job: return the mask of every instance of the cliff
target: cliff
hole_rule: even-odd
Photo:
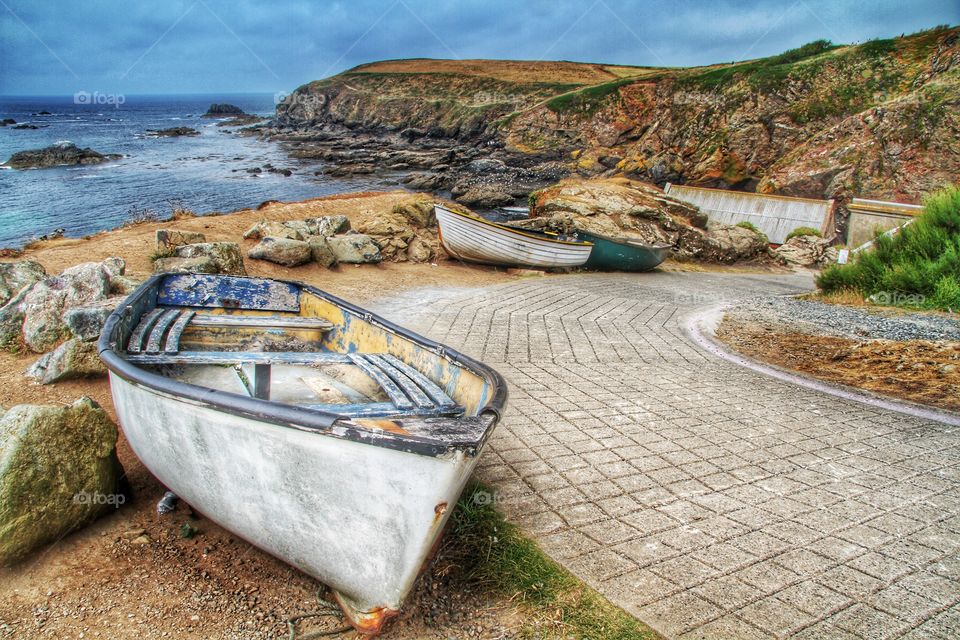
[[[395,141],[397,147],[419,139],[423,146],[464,145],[464,163],[479,157],[503,158],[508,169],[551,161],[554,173],[575,172],[584,175],[622,175],[661,184],[667,181],[813,197],[864,196],[912,201],[941,186],[955,182],[960,171],[960,27],[941,27],[911,35],[841,47],[822,40],[769,58],[694,68],[672,69],[555,62],[404,60],[371,63],[300,87],[277,107],[274,130],[309,141],[314,133],[347,130]],[[443,172],[457,158],[434,159]],[[459,177],[431,184],[451,188]]]

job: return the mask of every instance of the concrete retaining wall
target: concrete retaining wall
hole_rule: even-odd
[[[852,248],[856,248],[869,241],[873,240],[876,234],[904,224],[922,211],[922,206],[854,198],[848,206],[849,218],[847,237],[847,245]]]
[[[819,229],[827,239],[833,235],[833,221],[834,201],[799,198],[676,185],[668,183],[664,190],[674,197],[697,206],[709,216],[710,221],[731,224],[748,221],[766,234],[772,244],[783,244],[791,230],[804,226]]]

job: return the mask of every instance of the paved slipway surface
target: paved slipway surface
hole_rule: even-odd
[[[655,273],[550,276],[479,289],[417,292],[377,306],[387,316],[496,367],[510,383],[509,409],[481,459],[478,476],[496,489],[498,506],[557,560],[617,604],[670,638],[949,638],[960,632],[960,433],[957,429],[790,385],[743,368],[700,350],[683,332],[682,318],[709,305],[758,296],[796,293],[813,287],[809,276]]]

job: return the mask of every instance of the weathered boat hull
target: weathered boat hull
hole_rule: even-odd
[[[466,261],[501,266],[519,266],[539,268],[570,268],[580,266],[587,262],[592,246],[586,242],[564,241],[509,227],[464,214],[452,211],[438,205],[435,209],[442,246],[448,254],[455,258]]]
[[[307,286],[297,305],[304,314],[322,312],[339,326],[325,339],[328,346],[390,353],[431,374],[464,407],[465,415],[458,418],[383,417],[366,419],[326,413],[195,386],[132,365],[134,358],[117,353],[131,327],[156,298],[164,279],[153,278],[109,319],[100,343],[101,355],[110,369],[110,383],[117,414],[131,448],[157,479],[198,511],[239,536],[332,587],[350,622],[361,632],[375,635],[400,607],[436,541],[477,461],[477,454],[493,430],[506,397],[502,379],[489,368]]]
[[[594,247],[585,265],[586,267],[601,270],[613,270],[637,272],[648,271],[655,268],[669,256],[670,250],[670,245],[652,245],[630,241],[623,241],[583,231],[578,231],[578,235],[587,241],[592,243]]]
[[[131,383],[118,376],[111,376],[111,391],[124,432],[135,454],[162,484],[219,525],[334,588],[356,628],[373,633],[400,607],[478,459],[457,451],[445,456],[416,456],[405,452],[343,440],[227,414]]]

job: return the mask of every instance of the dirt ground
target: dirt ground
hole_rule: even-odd
[[[185,506],[166,516],[157,516],[154,505],[165,490],[138,461],[121,434],[117,452],[131,486],[131,500],[116,513],[40,551],[13,568],[0,569],[0,638],[287,638],[286,618],[318,609],[317,594],[323,585],[239,539],[197,514],[189,516]],[[392,207],[404,192],[268,205],[263,211],[247,210],[224,216],[186,218],[171,222],[143,223],[83,239],[63,239],[37,244],[16,259],[37,259],[52,275],[71,265],[118,255],[126,259],[128,275],[144,277],[151,273],[155,229],[166,228],[204,232],[210,241],[238,241],[246,252],[255,242],[241,240],[241,233],[261,219],[283,220],[344,213],[355,223]],[[513,604],[479,592],[441,550],[385,637],[393,638],[506,637],[519,625]],[[302,280],[360,304],[418,287],[483,286],[515,278],[501,270],[466,265],[441,259],[438,264],[343,265],[331,271],[312,264],[292,269],[248,259],[245,264],[251,275]],[[0,406],[8,408],[19,403],[66,404],[83,395],[91,396],[116,419],[106,378],[68,381],[46,386],[30,382],[21,374],[39,355],[1,352],[0,357]],[[303,620],[298,630],[338,627],[336,618]],[[200,531],[192,538],[181,538],[181,525],[189,523]]]
[[[756,323],[732,323],[725,320],[718,329],[717,337],[735,350],[752,358],[806,374],[828,382],[838,383],[910,401],[960,412],[960,342],[913,340],[901,341],[879,340],[860,341],[844,338],[783,331],[778,327]]]
[[[633,75],[645,69],[624,66],[614,67],[616,72],[608,70],[604,65],[583,63],[546,61],[539,62],[487,60],[445,60],[411,59],[412,60],[383,61],[364,66],[359,71],[371,73],[451,73],[462,75],[489,77],[508,82],[529,83],[533,77],[539,82],[548,82],[591,85],[616,79],[620,75]]]

